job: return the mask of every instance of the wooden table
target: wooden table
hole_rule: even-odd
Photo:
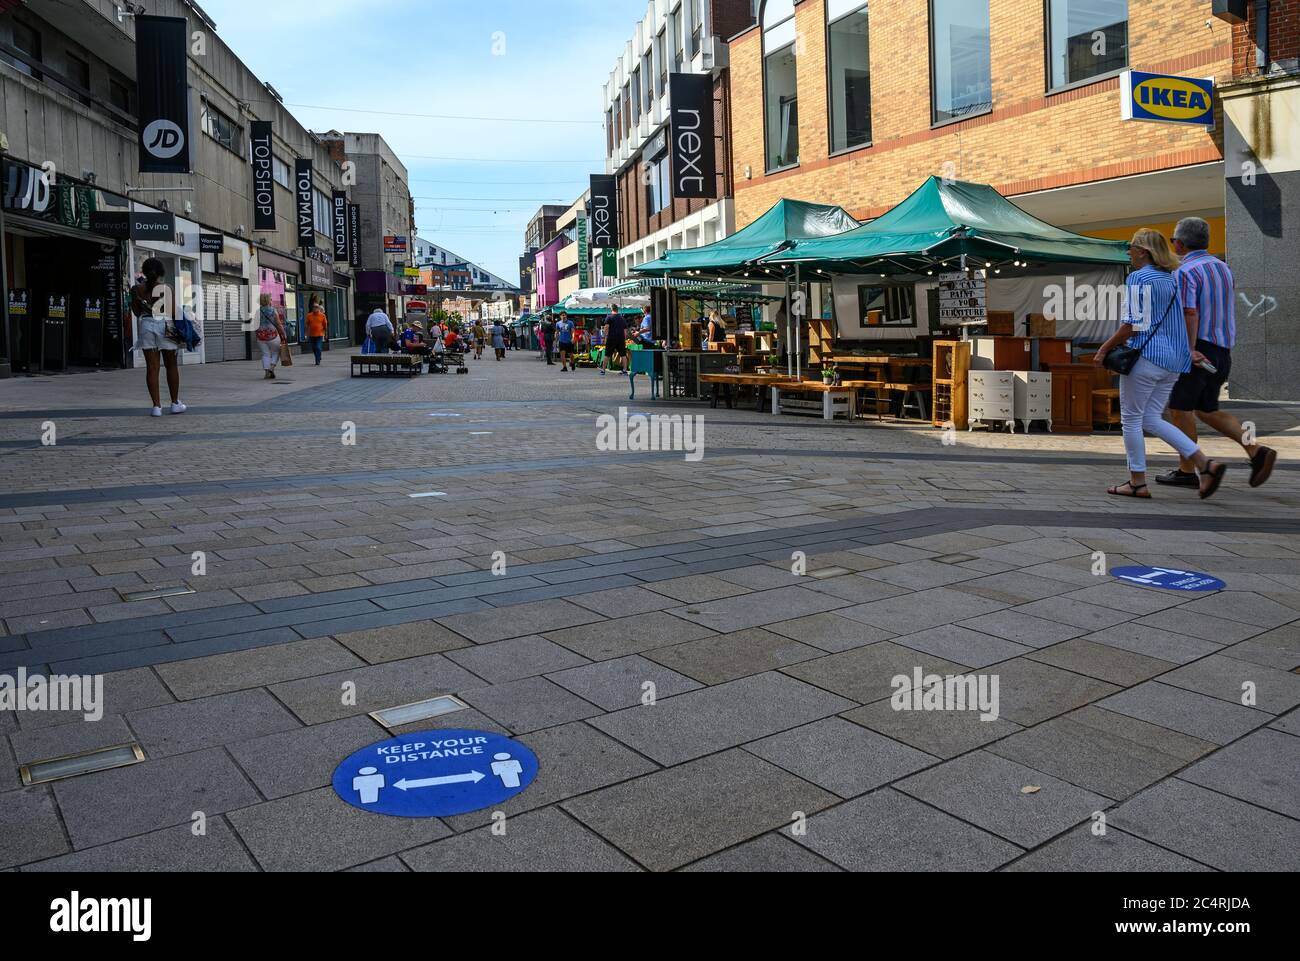
[[[711,406],[716,409],[718,402],[718,392],[716,388],[720,386],[725,388],[724,399],[728,410],[733,408],[732,389],[738,387],[755,387],[758,399],[756,409],[761,412],[764,404],[764,389],[777,384],[796,383],[792,378],[781,375],[743,374],[700,374],[699,383],[715,385],[712,395]]]
[[[833,385],[815,381],[806,381],[800,382],[787,381],[771,385],[773,416],[782,414],[782,398],[783,394],[818,393],[822,394],[822,414],[824,420],[833,421],[838,408],[844,412],[850,421],[856,420],[856,400],[858,387],[845,384]]]

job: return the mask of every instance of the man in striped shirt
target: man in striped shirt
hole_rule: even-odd
[[[1252,465],[1251,487],[1261,487],[1270,477],[1277,459],[1276,450],[1256,444],[1236,417],[1220,408],[1219,398],[1231,371],[1231,351],[1235,344],[1235,281],[1227,264],[1208,253],[1210,227],[1202,218],[1188,217],[1177,223],[1172,244],[1184,262],[1176,273],[1186,317],[1198,334],[1192,355],[1193,371],[1182,376],[1174,388],[1169,404],[1170,420],[1193,440],[1197,440],[1197,419],[1244,447]],[[1199,487],[1194,465],[1184,460],[1178,469],[1156,478],[1163,485]],[[1201,365],[1208,364],[1216,368],[1212,373]]]

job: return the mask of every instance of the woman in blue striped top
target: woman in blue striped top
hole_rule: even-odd
[[[1217,491],[1227,467],[1206,457],[1194,441],[1162,416],[1179,376],[1191,370],[1191,347],[1196,335],[1182,309],[1178,285],[1172,273],[1180,264],[1164,237],[1155,230],[1139,230],[1128,248],[1133,271],[1127,279],[1123,321],[1119,330],[1099,349],[1094,362],[1101,365],[1109,352],[1124,342],[1142,352],[1131,373],[1120,377],[1121,418],[1130,476],[1129,482],[1109,489],[1110,495],[1149,499],[1151,495],[1146,480],[1146,452],[1145,433],[1153,434],[1172,446],[1183,458],[1194,463],[1200,475],[1201,498],[1208,498]]]

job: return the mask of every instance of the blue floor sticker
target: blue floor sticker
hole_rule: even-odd
[[[1188,592],[1210,592],[1223,590],[1227,587],[1224,581],[1206,574],[1179,570],[1148,567],[1127,567],[1114,569],[1111,573],[1120,580],[1136,585]]]
[[[522,744],[489,732],[466,730],[433,730],[402,735],[361,749],[340,763],[333,776],[334,791],[346,802],[361,809],[390,816],[412,818],[442,817],[472,812],[499,805],[527,789],[538,773],[538,760],[532,751]]]

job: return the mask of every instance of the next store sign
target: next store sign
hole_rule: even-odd
[[[1214,129],[1214,83],[1212,79],[1192,78],[1131,71],[1122,74],[1120,83],[1123,119],[1169,123]]]

